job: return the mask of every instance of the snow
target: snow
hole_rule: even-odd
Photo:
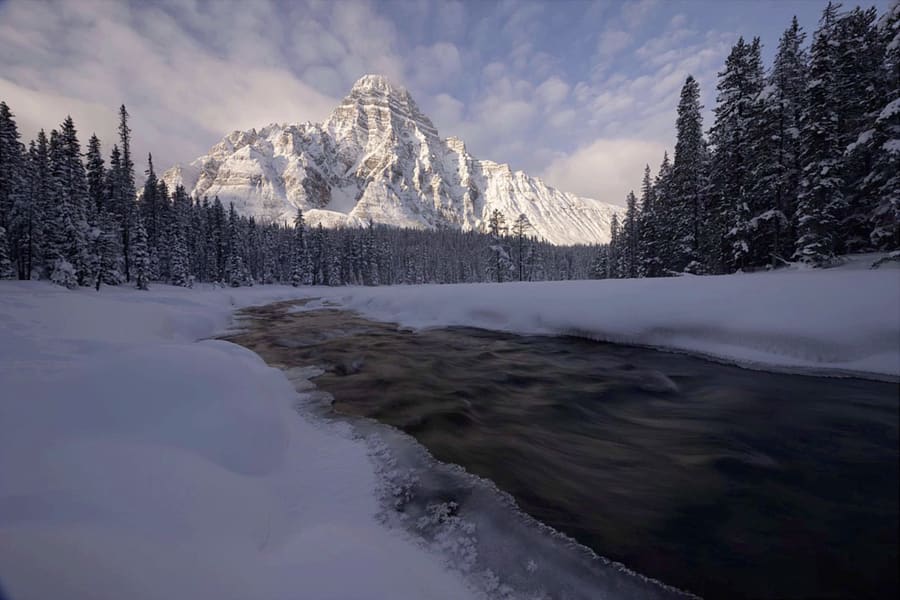
[[[438,557],[423,551],[406,536],[379,523],[376,475],[366,445],[339,424],[328,425],[300,415],[291,407],[298,397],[287,378],[246,349],[218,340],[196,341],[224,328],[235,308],[299,295],[294,288],[274,287],[234,290],[156,287],[148,293],[114,288],[69,291],[44,282],[0,282],[0,580],[10,598],[273,598],[472,598],[461,576],[447,569]]]
[[[873,256],[861,256],[836,269],[801,269],[722,276],[687,276],[678,278],[522,283],[438,285],[324,289],[315,291],[334,303],[374,319],[395,322],[413,328],[468,326],[530,334],[575,335],[602,341],[649,346],[693,353],[758,368],[838,375],[858,375],[879,378],[900,376],[900,276],[895,268],[869,270]]]
[[[149,292],[118,288],[68,290],[43,282],[0,282],[0,575],[4,592],[16,600],[47,597],[84,598],[466,598],[480,595],[472,589],[535,589],[532,572],[557,589],[591,589],[591,579],[578,580],[592,568],[614,568],[603,580],[620,592],[644,584],[653,596],[669,593],[616,566],[608,567],[587,555],[574,563],[559,547],[575,548],[521,515],[490,486],[474,482],[459,469],[457,480],[481,490],[478,504],[462,506],[458,517],[439,516],[447,508],[424,497],[407,504],[413,526],[431,536],[425,551],[413,532],[383,514],[385,488],[405,496],[415,479],[447,479],[428,458],[375,459],[389,447],[414,444],[382,435],[388,446],[376,451],[364,434],[343,422],[328,422],[295,405],[314,405],[323,395],[306,382],[315,369],[275,370],[246,349],[210,337],[230,326],[232,312],[239,307],[301,297],[321,298],[304,310],[336,304],[373,318],[415,327],[462,325],[526,333],[563,334],[691,352],[761,368],[881,378],[900,377],[900,276],[894,262],[872,271],[873,256],[858,256],[837,269],[790,269],[768,273],[662,279],[342,288],[295,288],[276,286],[232,289],[155,287]],[[421,466],[408,478],[410,460]]]
[[[216,196],[227,206],[230,201],[241,214],[264,221],[291,222],[298,207],[307,212],[307,222],[314,226],[364,225],[370,221],[397,227],[432,228],[452,227],[468,231],[484,229],[494,209],[499,210],[510,223],[524,213],[532,226],[531,233],[553,244],[608,243],[612,214],[623,212],[623,208],[561,191],[504,164],[473,158],[458,138],[441,139],[431,120],[421,112],[407,91],[378,75],[363,76],[323,124],[270,125],[259,130],[235,131],[187,166],[168,169],[162,177],[171,190],[180,183],[193,197]]]

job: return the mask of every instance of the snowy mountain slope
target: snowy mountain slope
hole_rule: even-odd
[[[365,224],[370,220],[388,225],[424,228],[451,227],[467,230],[482,230],[494,208],[502,211],[509,225],[520,214],[525,214],[533,227],[532,233],[554,244],[598,243],[608,241],[610,220],[619,207],[565,193],[546,185],[542,180],[500,164],[471,157],[461,139],[440,137],[434,125],[419,109],[407,91],[376,75],[364,75],[323,124],[272,124],[258,130],[235,131],[190,164],[172,167],[162,177],[171,188],[180,183],[194,196],[217,196],[225,203],[233,202],[238,212],[265,220],[292,220],[297,208],[303,208],[310,223],[328,226]]]

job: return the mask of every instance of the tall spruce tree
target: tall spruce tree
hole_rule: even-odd
[[[706,220],[704,196],[707,152],[703,135],[699,85],[692,76],[688,76],[682,89],[677,111],[675,153],[671,171],[670,233],[675,239],[672,268],[677,271],[697,273],[705,271],[701,246],[701,234]]]
[[[839,216],[845,211],[841,157],[843,153],[840,136],[839,99],[835,91],[837,72],[837,33],[836,29],[838,5],[830,2],[824,11],[811,48],[808,82],[806,88],[806,101],[801,117],[801,156],[802,172],[796,217],[798,236],[794,257],[814,266],[826,265],[833,260],[837,246],[836,232]]]
[[[658,277],[662,270],[662,262],[660,256],[660,252],[662,245],[660,226],[656,197],[656,191],[652,181],[650,166],[646,164],[642,182],[640,203],[638,253],[637,259],[638,263],[638,275],[642,277]]]
[[[119,227],[121,235],[125,281],[131,281],[131,232],[133,225],[136,195],[134,171],[134,164],[131,155],[131,130],[128,124],[129,115],[124,104],[119,109],[120,120],[118,129],[119,139],[120,162],[110,175],[116,179],[115,194],[111,199],[115,211],[119,218]]]
[[[633,191],[630,191],[626,199],[626,213],[622,224],[620,242],[621,240],[620,265],[619,270],[622,276],[628,278],[634,278],[638,277],[639,249],[639,207]]]
[[[875,149],[865,142],[874,135],[874,123],[884,106],[886,88],[882,69],[885,52],[884,38],[876,25],[878,15],[875,8],[866,9],[856,8],[840,16],[835,26],[835,87],[833,93],[838,103],[839,145],[843,152],[842,169],[844,205],[836,235],[836,249],[840,252],[856,252],[870,250],[871,215],[879,201],[879,193],[867,184],[875,158]]]
[[[308,285],[313,283],[310,255],[306,237],[306,227],[302,210],[298,208],[293,225],[293,247],[292,266],[290,278],[292,286]]]
[[[872,168],[867,178],[863,181],[864,193],[876,199],[870,217],[870,242],[875,249],[895,251],[900,250],[900,1],[895,0],[878,24],[884,50],[881,71],[884,92],[881,105],[875,117],[871,135],[865,143],[869,146],[872,159]]]
[[[30,245],[30,240],[22,241],[29,234],[22,228],[21,220],[16,218],[17,209],[21,210],[26,199],[26,171],[24,148],[19,140],[20,136],[13,114],[5,102],[0,101],[0,227],[5,230],[1,241],[0,258],[5,263],[0,266],[0,277],[8,277],[12,272],[12,260],[14,256],[19,264],[31,259],[19,256],[21,247]],[[20,266],[18,270],[20,277],[24,278],[24,269]]]
[[[754,251],[748,258],[751,265],[761,265],[770,262],[773,266],[785,261],[793,252],[795,234],[792,225],[792,217],[796,210],[800,173],[799,127],[806,79],[806,56],[803,46],[805,35],[795,15],[790,26],[781,37],[775,59],[765,87],[756,100],[756,119],[752,131],[754,156],[750,171],[749,203],[753,208],[751,245]]]
[[[141,218],[138,218],[135,229],[135,233],[133,247],[133,261],[135,288],[142,290],[148,290],[150,279],[150,257],[148,247],[148,237]]]
[[[705,259],[713,271],[718,272],[736,268],[744,268],[755,254],[751,246],[754,241],[753,218],[759,211],[750,194],[752,169],[761,157],[756,153],[754,129],[757,125],[756,100],[763,87],[763,72],[760,54],[760,43],[758,37],[748,44],[741,37],[727,56],[725,68],[719,75],[717,103],[715,109],[715,122],[711,130],[710,141],[713,148],[711,169],[710,202],[712,206],[709,215],[717,232],[724,234],[721,241],[714,238],[706,249],[711,255]]]

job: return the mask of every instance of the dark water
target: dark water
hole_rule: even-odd
[[[896,598],[898,589],[898,384],[849,379],[833,379],[751,371],[681,355],[570,338],[519,336],[462,327],[414,333],[333,310],[288,314],[284,304],[247,311],[256,320],[253,331],[231,339],[260,353],[267,361],[293,365],[325,365],[329,371],[315,382],[336,397],[335,410],[371,417],[412,434],[440,460],[459,464],[511,493],[526,512],[606,556],[644,574],[708,598]]]

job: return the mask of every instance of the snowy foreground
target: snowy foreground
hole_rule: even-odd
[[[604,341],[684,351],[761,369],[882,378],[900,377],[900,272],[895,261],[875,270],[868,268],[876,256],[859,254],[842,267],[826,270],[806,269],[718,276],[620,280],[361,288],[328,288],[315,292],[331,302],[378,320],[396,322],[412,328],[468,326],[527,334],[572,335]]]
[[[269,287],[190,290],[157,285],[149,293],[123,288],[70,291],[40,282],[0,282],[0,581],[11,599],[48,598],[463,598],[477,596],[439,554],[425,551],[402,530],[389,528],[379,517],[378,479],[370,447],[345,424],[328,423],[293,410],[298,395],[282,371],[267,367],[255,354],[232,344],[205,339],[227,328],[236,307],[314,295],[374,317],[413,326],[468,325],[532,333],[570,334],[698,352],[744,363],[886,377],[900,376],[900,270],[872,271],[851,266],[837,270],[656,280],[341,289]]]
[[[228,325],[234,308],[299,295],[296,289],[189,290],[159,286],[147,293],[121,288],[70,291],[44,283],[0,281],[0,585],[11,600],[42,598],[352,599],[361,598],[471,598],[462,579],[402,535],[377,522],[376,477],[366,447],[346,429],[303,419],[291,408],[297,393],[280,371],[267,367],[255,354],[232,344],[214,340],[195,342]]]

